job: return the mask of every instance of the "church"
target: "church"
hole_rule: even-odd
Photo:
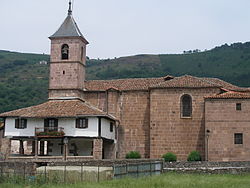
[[[212,161],[247,161],[250,157],[250,89],[236,86],[216,78],[203,78],[187,75],[176,77],[168,75],[164,77],[108,80],[85,80],[86,58],[86,48],[89,42],[84,38],[73,17],[70,3],[67,17],[57,31],[50,37],[51,43],[50,71],[49,80],[49,94],[48,99],[45,103],[0,114],[0,117],[4,119],[4,136],[1,148],[5,147],[6,159],[65,160],[104,159],[123,159],[129,151],[138,151],[143,158],[161,158],[166,152],[174,152],[177,156],[177,160],[185,161],[190,151],[200,151],[203,160]]]

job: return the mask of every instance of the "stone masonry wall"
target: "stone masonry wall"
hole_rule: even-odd
[[[101,139],[94,139],[93,146],[93,158],[99,160],[101,160],[103,156],[103,140]]]
[[[205,110],[206,114],[206,130],[210,131],[208,135],[208,161],[249,161],[250,157],[250,115],[250,100],[246,99],[242,100],[238,99],[233,100],[233,99],[219,99],[215,100],[206,100]],[[243,133],[243,144],[234,144],[234,133]],[[236,103],[241,103],[243,109],[239,111],[236,110]]]
[[[106,93],[104,92],[84,92],[84,99],[89,103],[106,112],[107,111],[106,104]]]
[[[118,139],[118,152],[119,150],[118,157],[120,158],[124,158],[126,154],[130,151],[139,151],[142,157],[149,158],[149,148],[150,150],[149,140],[149,93],[140,91],[136,92],[134,91],[132,92],[123,92],[120,98],[121,107],[120,118],[120,126],[118,132],[119,132]]]
[[[171,152],[175,153],[177,156],[177,160],[186,160],[189,153],[194,150],[198,150],[201,154],[204,161],[205,155],[205,127],[204,96],[208,96],[219,92],[219,89],[206,88],[202,89],[156,89],[151,91],[150,105],[150,158],[157,158],[161,157],[164,153]],[[192,98],[192,118],[181,118],[181,102],[180,104],[181,97],[185,94],[189,94]]]
[[[10,139],[6,138],[2,138],[1,141],[0,151],[1,155],[1,160],[3,160],[7,159],[8,155],[9,156],[11,149],[10,151],[11,146],[11,142]]]
[[[61,39],[51,39],[51,49],[50,68],[49,89],[84,89],[85,72],[86,52],[86,45],[81,39],[77,38],[65,38]],[[67,44],[69,47],[69,58],[66,60],[62,60],[61,55],[61,48],[63,44]],[[50,97],[57,97],[51,91],[54,90],[50,90]],[[61,94],[63,95],[58,97],[63,97],[64,93],[62,91],[56,94]],[[73,95],[69,97],[76,97]],[[68,92],[67,95],[71,95]],[[82,96],[76,96],[80,98]]]
[[[66,97],[74,97],[84,99],[84,93],[82,91],[78,90],[71,90],[73,89],[67,90],[62,90],[58,89],[56,90],[50,90],[49,93],[49,98],[53,98]]]
[[[64,38],[62,39],[53,39],[51,42],[51,62],[66,62],[69,60],[62,60],[61,57],[61,48],[63,44],[67,44],[69,47],[69,59],[70,61],[81,62],[84,64],[85,64],[86,56],[86,46],[83,41],[78,38]],[[81,47],[83,47],[83,54],[81,54]],[[82,59],[81,60],[81,55],[84,58]]]
[[[74,63],[70,62],[72,63],[60,63],[60,66],[58,65],[59,63],[51,63],[50,66],[50,89],[82,89],[83,87],[83,78],[79,78],[83,76],[79,76],[82,75],[83,75],[83,69],[86,69],[79,63]]]
[[[124,158],[126,154],[130,151],[139,151],[143,157],[149,158],[149,95],[149,91],[132,91],[124,92],[110,91],[107,98],[106,93],[96,92],[85,92],[85,100],[99,108],[108,110],[111,114],[116,116],[120,120],[120,124],[118,132],[118,158]],[[108,105],[106,100],[108,97]],[[108,106],[108,109],[104,106]]]

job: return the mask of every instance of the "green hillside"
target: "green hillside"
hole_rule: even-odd
[[[158,77],[168,75],[168,74],[176,76],[186,74],[190,74],[196,76],[217,77],[240,86],[250,86],[250,42],[246,43],[237,43],[230,45],[224,45],[205,52],[189,51],[184,54],[141,55],[102,60],[96,60],[92,59],[87,61],[87,79],[108,79],[127,78],[150,77]],[[48,77],[48,65],[38,63],[42,60],[49,61],[49,55],[33,54],[27,54],[5,51],[0,51],[0,112],[7,111],[40,103],[47,99]]]

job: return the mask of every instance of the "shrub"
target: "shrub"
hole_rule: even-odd
[[[137,159],[141,158],[141,156],[139,152],[137,151],[130,151],[130,152],[126,154],[126,159]]]
[[[177,156],[173,153],[171,152],[169,152],[165,154],[161,157],[164,158],[165,161],[168,162],[175,162],[177,160]]]
[[[190,152],[190,154],[188,156],[187,160],[190,161],[201,161],[201,156],[199,152],[197,151],[194,151]]]

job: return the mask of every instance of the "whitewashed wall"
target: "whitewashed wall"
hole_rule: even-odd
[[[64,128],[65,136],[71,136],[75,137],[79,136],[92,137],[97,137],[98,135],[98,118],[92,117],[90,118],[88,118],[88,128],[84,129],[75,128],[76,124],[76,120],[72,118],[70,119],[59,119],[58,122],[58,127],[62,127]]]
[[[115,140],[115,124],[113,127],[113,132],[110,132],[110,123],[111,121],[107,119],[103,118],[101,120],[101,136],[108,139],[112,139]]]
[[[84,129],[75,128],[76,120],[73,118],[66,118],[58,119],[58,127],[60,127],[64,128],[65,136],[76,137],[98,137],[98,118],[94,117],[89,117],[88,120],[88,128]],[[15,118],[6,118],[5,136],[26,137],[31,137],[35,136],[35,128],[38,127],[43,128],[44,126],[44,119],[27,119],[27,128],[25,129],[16,129],[15,126]],[[110,120],[103,118],[101,118],[101,136],[108,139],[115,139],[115,125],[113,128],[113,132],[110,132]]]
[[[8,136],[16,136],[16,137],[20,136],[25,137],[34,136],[35,134],[35,127],[43,127],[44,125],[44,120],[42,119],[28,119],[27,122],[27,128],[25,129],[16,129],[15,126],[15,118],[8,118],[6,119],[5,134],[3,135]]]
[[[88,118],[89,120],[88,128],[84,129],[81,129],[75,128],[75,121],[77,121],[73,118],[68,118],[58,119],[58,127],[60,127],[64,128],[65,136],[69,136],[76,137],[80,136],[83,137],[97,137],[98,135],[98,118],[90,117],[92,118]],[[15,126],[15,118],[6,118],[5,136],[28,137],[35,136],[35,128],[38,127],[43,128],[44,126],[44,119],[27,119],[27,128],[25,129],[16,129]]]

